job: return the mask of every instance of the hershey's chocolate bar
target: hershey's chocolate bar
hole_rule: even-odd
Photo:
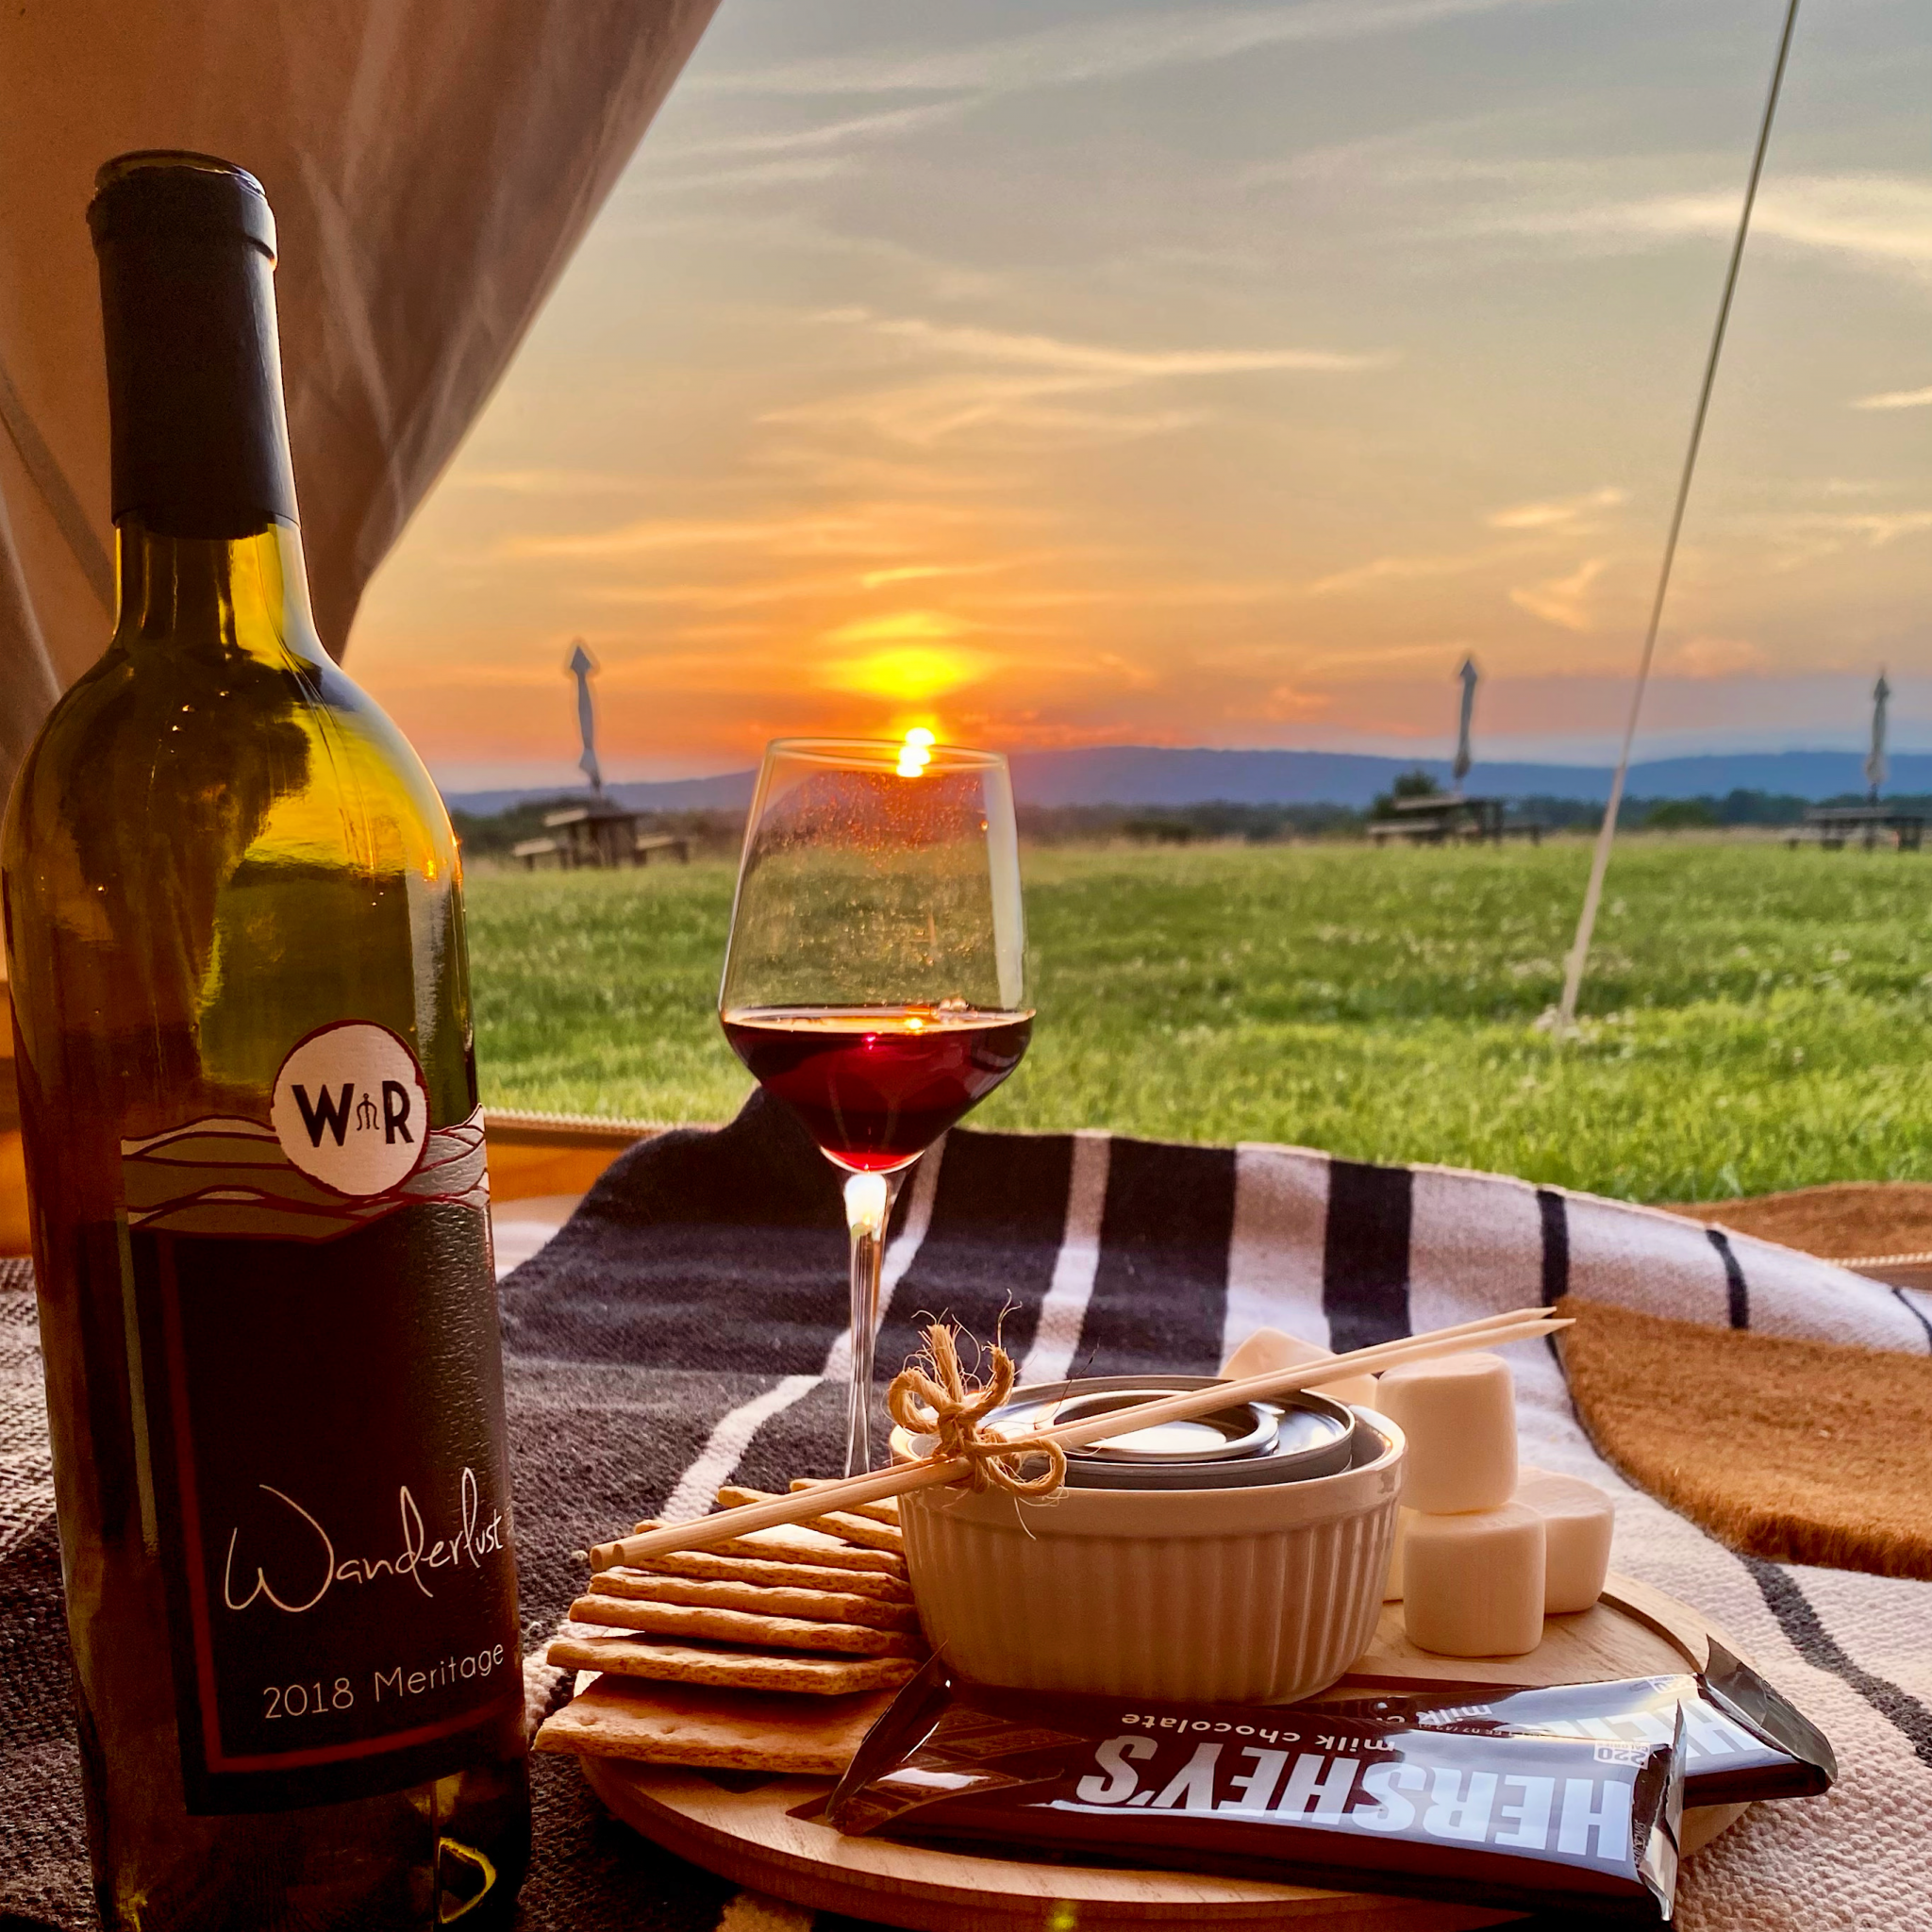
[[[1681,1718],[1666,1743],[1558,1738],[1507,1730],[1432,1727],[1344,1707],[1182,1706],[999,1689],[960,1680],[936,1657],[877,1722],[826,1805],[826,1821],[842,1831],[933,1841],[977,1841],[1079,1857],[1490,1905],[1583,1911],[1639,1925],[1668,1923],[1674,1888],[1682,1787]]]
[[[1326,1699],[1303,1708],[1358,1714],[1474,1735],[1531,1735],[1575,1738],[1608,1743],[1670,1742],[1681,1708],[1684,1731],[1684,1803],[1692,1807],[1819,1794],[1830,1789],[1838,1771],[1830,1742],[1781,1693],[1720,1644],[1713,1642],[1705,1673],[1495,1692],[1475,1698],[1458,1691]]]

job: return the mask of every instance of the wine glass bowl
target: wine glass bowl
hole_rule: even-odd
[[[1027,1046],[1034,1014],[1024,1002],[1024,948],[1014,814],[1007,763],[999,754],[908,741],[778,740],[767,749],[749,817],[720,996],[720,1018],[730,1044],[765,1091],[790,1108],[829,1160],[847,1174],[847,1218],[853,1240],[853,1384],[847,1473],[869,1466],[867,1415],[880,1248],[896,1180],[940,1136],[1012,1072]]]
[[[850,1171],[893,1174],[908,1166],[968,1109],[1001,1083],[1017,1065],[1031,1036],[1031,1015],[977,1011],[959,1002],[956,1008],[748,1008],[725,1012],[722,1021],[731,1045],[766,1091],[789,1106],[830,1161]]]

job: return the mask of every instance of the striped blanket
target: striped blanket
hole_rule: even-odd
[[[1211,1373],[1227,1346],[1265,1322],[1338,1349],[1569,1292],[1685,1319],[1922,1354],[1932,1352],[1932,1310],[1912,1296],[1787,1250],[1644,1209],[1477,1174],[1360,1165],[1285,1147],[1193,1148],[1085,1135],[1023,1137],[958,1130],[917,1168],[897,1207],[887,1255],[881,1365],[897,1364],[923,1316],[948,1314],[977,1335],[1001,1330],[1026,1380],[1148,1369]],[[572,1553],[647,1514],[697,1514],[726,1477],[763,1487],[833,1469],[841,1435],[843,1229],[831,1175],[786,1118],[756,1098],[729,1127],[646,1141],[608,1173],[562,1232],[505,1279],[503,1294],[531,1716],[541,1716],[568,1689],[541,1653],[583,1575]],[[1553,1353],[1514,1349],[1525,1459],[1597,1481],[1618,1497],[1617,1564],[1714,1616],[1834,1741],[1843,1774],[1825,1799],[1760,1807],[1686,1868],[1678,1922],[1694,1932],[1768,1932],[1773,1926],[1924,1932],[1932,1899],[1932,1586],[1739,1558],[1607,1470],[1578,1426]],[[0,1909],[64,1927],[91,1924],[29,1289],[24,1271],[0,1279]],[[567,1759],[535,1759],[539,1845],[521,1923],[538,1929],[643,1923],[665,1932],[804,1932],[812,1915],[750,1897],[658,1852],[601,1814]]]

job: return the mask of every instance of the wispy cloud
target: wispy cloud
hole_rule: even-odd
[[[1829,254],[1872,270],[1932,280],[1932,178],[1893,174],[1843,173],[1801,175],[1767,181],[1753,215],[1753,242]],[[1474,229],[1545,237],[1586,246],[1641,246],[1688,238],[1724,238],[1734,233],[1740,211],[1740,189],[1728,189],[1508,209],[1485,215],[1471,225]]]
[[[592,601],[625,606],[676,606],[721,610],[843,600],[909,583],[960,583],[985,602],[985,593],[976,590],[978,580],[1082,561],[1088,554],[1063,550],[1023,551],[974,560],[930,560],[868,569],[853,568],[779,576],[763,568],[761,556],[732,560],[742,574],[739,577],[684,578],[671,582],[615,583],[589,587],[583,593]],[[791,539],[791,525],[751,525],[751,531],[783,528]]]
[[[1122,382],[1279,371],[1331,373],[1350,372],[1384,366],[1392,358],[1385,353],[1368,354],[1284,347],[1255,349],[1188,348],[1143,350],[1071,341],[1041,333],[1008,331],[936,322],[921,318],[877,316],[861,308],[824,311],[818,320],[850,324],[931,350],[976,361],[1059,371]]]
[[[1502,123],[1493,107],[1485,106],[1478,111],[1437,117],[1308,147],[1251,163],[1236,178],[1245,190],[1276,182],[1357,184],[1368,181],[1405,190],[1465,183],[1549,188],[1567,182],[1602,192],[1603,168],[1601,161],[1547,155],[1497,156],[1464,152],[1469,142],[1495,140]],[[1533,105],[1524,105],[1507,116],[1531,139],[1549,140],[1553,132]]]
[[[924,449],[971,433],[981,446],[1016,453],[1077,444],[1132,441],[1188,428],[1205,420],[1206,411],[1183,408],[1124,409],[1102,407],[1074,407],[1052,399],[1094,389],[1091,377],[1041,375],[1020,378],[960,375],[915,384],[834,395],[765,412],[760,423],[822,430],[863,429],[891,441]]]
[[[1307,587],[1310,595],[1327,596],[1379,585],[1457,575],[1478,570],[1494,561],[1499,553],[1491,549],[1477,552],[1444,555],[1388,555],[1315,580]]]
[[[1749,640],[1719,636],[1695,635],[1662,654],[1657,668],[1661,675],[1705,680],[1728,678],[1757,673],[1766,665],[1765,652]]]
[[[696,141],[654,142],[650,154],[653,169],[691,159],[729,156],[787,155],[866,145],[921,132],[936,124],[955,118],[961,109],[957,102],[937,102],[845,117],[788,130],[761,130]]]
[[[1605,487],[1574,497],[1524,503],[1494,511],[1485,519],[1490,527],[1503,530],[1574,533],[1602,527],[1594,512],[1622,506],[1627,499],[1627,492],[1616,487]]]
[[[1008,330],[847,308],[819,312],[815,320],[903,346],[919,360],[941,365],[937,373],[915,381],[835,393],[769,411],[760,421],[828,429],[859,426],[891,441],[926,447],[971,431],[1012,450],[1136,440],[1174,433],[1207,422],[1209,411],[1194,402],[1123,408],[1104,398],[1141,387],[1268,374],[1351,374],[1382,367],[1393,358],[1385,354],[1290,347],[1132,347],[1076,340],[1035,331]]]
[[[897,555],[915,545],[905,506],[890,505],[874,511],[863,509],[782,517],[645,519],[609,530],[512,538],[504,547],[510,556],[589,558],[640,557],[692,551],[751,549],[784,557]],[[946,513],[927,505],[918,513],[927,521],[945,519]]]
[[[1007,93],[1123,80],[1174,67],[1212,63],[1275,47],[1380,37],[1494,12],[1558,4],[1558,0],[1303,0],[1303,4],[1263,8],[1206,6],[1071,22],[1038,31],[951,47],[829,56],[723,74],[695,75],[685,84],[693,92],[776,95],[856,95],[902,92]]]
[[[683,173],[670,172],[652,179],[653,197],[701,191],[730,192],[794,191],[805,186],[833,180],[855,172],[859,165],[857,157],[834,154],[791,156]]]
[[[1891,410],[1907,409],[1932,406],[1932,386],[1914,390],[1885,391],[1855,399],[1850,407],[1863,410]]]
[[[606,493],[634,493],[641,486],[635,475],[564,468],[475,469],[457,468],[444,487],[454,490],[487,491],[520,497],[555,497]]]
[[[1571,575],[1529,586],[1512,588],[1508,593],[1510,602],[1531,614],[1559,627],[1580,632],[1590,629],[1592,622],[1590,602],[1591,591],[1608,563],[1605,558],[1588,558]]]
[[[1306,679],[1321,680],[1338,676],[1350,681],[1409,686],[1452,680],[1454,669],[1473,647],[1467,641],[1432,639],[1427,641],[1376,645],[1353,643],[1323,651],[1296,653],[1295,670]]]
[[[951,613],[924,609],[911,609],[853,621],[824,633],[824,641],[841,644],[875,644],[883,642],[927,642],[949,640],[965,634],[975,627]]]
[[[456,686],[471,691],[556,691],[564,689],[565,681],[557,663],[491,664],[466,658],[456,666],[418,661],[400,666],[384,676],[385,689],[402,691],[434,691]]]
[[[746,622],[711,622],[701,624],[690,624],[673,628],[666,635],[675,641],[705,644],[755,642],[769,638],[772,628],[767,625]],[[646,674],[657,667],[655,663],[644,667]]]
[[[841,574],[795,577],[776,577],[758,575],[741,581],[682,580],[675,583],[619,583],[588,586],[582,593],[591,601],[619,606],[679,606],[710,610],[751,609],[765,606],[790,604],[849,593],[857,580],[849,571]]]
[[[747,451],[747,466],[776,490],[790,495],[800,493],[808,501],[846,500],[933,503],[949,498],[962,502],[984,497],[999,486],[985,469],[900,451],[881,451],[808,436],[770,438]],[[760,420],[768,423],[780,420],[776,413],[768,409]]]
[[[847,176],[867,165],[866,153],[887,143],[928,138],[940,125],[957,119],[971,104],[964,99],[950,99],[824,120],[791,128],[756,127],[692,140],[658,142],[652,145],[640,192],[653,208],[660,208],[665,196],[710,190],[725,194],[798,190]],[[790,240],[796,237],[795,209],[788,209]]]
[[[1013,567],[1009,559],[974,564],[958,563],[918,563],[867,572],[859,577],[859,588],[870,591],[904,582],[981,575]]]
[[[1335,703],[1332,694],[1302,690],[1291,685],[1283,684],[1273,688],[1263,696],[1257,708],[1261,716],[1274,723],[1298,723],[1321,719],[1332,711]]]
[[[1906,272],[1917,277],[1932,277],[1932,179],[1880,173],[1808,176],[1773,185],[1753,221],[1758,233],[1789,244],[1850,257],[1862,265]],[[1716,231],[1724,232],[1735,218],[1735,210]]]
[[[1889,512],[1800,513],[1776,519],[1774,526],[1802,540],[1809,539],[1820,554],[1830,554],[1849,546],[1881,550],[1902,538],[1932,530],[1932,508]]]

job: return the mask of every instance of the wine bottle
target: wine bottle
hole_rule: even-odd
[[[457,850],[439,794],[401,735],[325,655],[310,615],[283,408],[273,287],[275,227],[261,187],[242,169],[202,156],[143,152],[105,165],[89,215],[102,275],[120,588],[118,623],[105,654],[59,701],[26,758],[10,801],[0,858],[60,1537],[93,1873],[104,1924],[144,1931],[507,1924],[527,1856],[529,1821],[501,1366]]]

